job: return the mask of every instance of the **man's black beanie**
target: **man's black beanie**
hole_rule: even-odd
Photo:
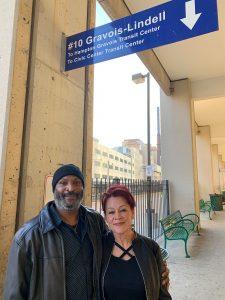
[[[76,166],[72,164],[67,164],[62,166],[56,170],[53,176],[52,185],[53,193],[55,188],[55,187],[58,181],[65,176],[72,175],[73,175],[79,178],[82,182],[83,188],[84,186],[84,176],[79,168],[79,167]]]

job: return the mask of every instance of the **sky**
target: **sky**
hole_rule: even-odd
[[[141,84],[135,84],[132,80],[132,74],[141,73],[145,75],[148,71],[136,54],[130,55],[95,64],[94,85],[94,137],[98,139],[100,143],[106,146],[111,147],[121,146],[124,139],[139,139],[147,144],[147,81]],[[157,145],[157,108],[160,104],[160,88],[152,76],[150,82],[150,101],[151,145]],[[97,2],[97,8],[96,27],[111,22],[109,18]]]

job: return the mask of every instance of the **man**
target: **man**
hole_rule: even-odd
[[[49,202],[40,212],[38,216],[29,221],[22,226],[16,234],[13,241],[10,253],[4,293],[4,300],[12,299],[63,300],[77,299],[84,300],[99,299],[99,278],[102,254],[102,245],[101,236],[106,232],[107,228],[102,216],[98,213],[81,205],[83,197],[84,185],[84,176],[78,167],[71,164],[63,166],[56,170],[53,177],[52,185],[54,196],[54,201]],[[165,280],[165,284],[168,284],[168,268],[164,274]]]

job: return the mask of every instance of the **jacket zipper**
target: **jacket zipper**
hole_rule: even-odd
[[[102,284],[101,284],[103,299],[105,300],[104,291],[104,280],[107,269],[111,258],[112,254],[110,254],[106,267],[104,273],[102,277]]]
[[[96,282],[99,286],[99,280],[95,280],[97,279],[95,277],[99,278],[100,276],[99,277],[99,272],[96,270],[98,270],[97,263],[96,251],[95,250],[94,243],[89,233],[88,232],[88,236],[92,246],[93,250],[93,254],[92,271],[93,276],[92,280],[93,292],[93,297],[96,297],[93,299],[97,299],[98,293],[96,291]]]
[[[136,255],[135,253],[135,257],[139,268],[142,275],[145,288],[146,299],[148,299],[148,297],[146,285],[144,276],[141,268],[138,260]]]
[[[63,240],[60,230],[59,231],[56,227],[55,229],[57,233],[58,231],[58,233],[60,240],[62,252],[63,266],[63,270],[64,286],[64,299],[66,299],[66,290],[65,275],[65,260],[64,245]]]

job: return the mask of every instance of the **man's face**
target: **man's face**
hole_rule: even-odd
[[[82,181],[77,177],[73,175],[69,175],[62,178],[58,181],[55,187],[54,193],[54,197],[56,206],[58,209],[62,209],[68,211],[74,211],[79,209],[83,196],[83,188]]]

